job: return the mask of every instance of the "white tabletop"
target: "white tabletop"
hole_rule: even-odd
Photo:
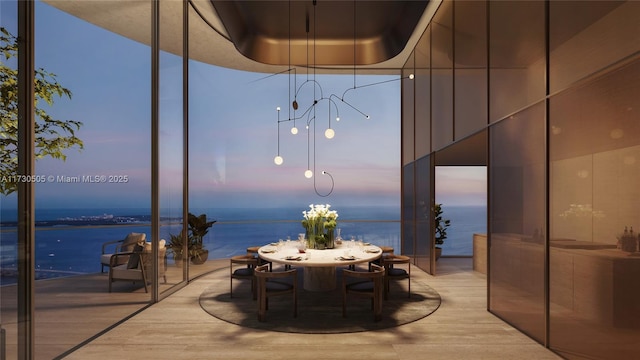
[[[306,249],[306,253],[299,253],[297,241],[286,242],[282,245],[272,244],[266,245],[261,247],[258,252],[259,256],[266,261],[298,266],[311,267],[331,267],[362,263],[372,261],[378,258],[382,255],[382,250],[377,246],[368,244],[360,246],[347,241],[333,249],[318,250],[314,249]]]

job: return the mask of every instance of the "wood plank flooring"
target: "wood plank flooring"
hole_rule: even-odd
[[[472,271],[472,259],[441,258],[438,263],[438,275],[433,277],[415,268],[412,272],[412,281],[425,281],[442,295],[442,305],[434,314],[416,322],[385,330],[345,334],[295,334],[256,330],[230,324],[208,315],[199,307],[198,296],[210,285],[206,276],[196,280],[164,300],[148,308],[69,355],[65,358],[86,360],[97,359],[223,359],[227,360],[252,358],[301,360],[308,359],[385,359],[559,359],[553,353],[486,311],[486,275]]]

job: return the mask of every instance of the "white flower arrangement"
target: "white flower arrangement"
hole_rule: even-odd
[[[330,210],[331,205],[327,204],[309,204],[310,210],[302,212],[304,219],[302,222],[303,226],[308,229],[312,226],[321,225],[326,229],[334,229],[337,224],[338,213],[334,210]]]

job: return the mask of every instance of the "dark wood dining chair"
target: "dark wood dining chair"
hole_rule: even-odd
[[[350,295],[361,297],[367,297],[371,298],[371,304],[374,316],[374,321],[380,321],[382,317],[382,307],[384,287],[384,279],[385,271],[384,267],[375,264],[371,264],[370,271],[354,271],[346,269],[342,270],[343,275],[342,290],[342,297],[343,317],[346,317],[347,297]]]
[[[261,246],[248,246],[246,250],[247,255],[255,256],[258,260],[258,265],[270,264],[269,265],[269,271],[272,271],[272,263],[265,260],[259,257],[259,250]]]
[[[385,280],[384,278],[385,290],[384,295],[387,300],[390,287],[390,282],[399,280],[408,279],[408,297],[411,297],[411,270],[410,259],[408,256],[400,255],[390,255],[382,258],[382,262],[385,269]]]
[[[257,267],[254,273],[256,280],[258,303],[258,320],[262,322],[265,321],[266,313],[268,309],[269,297],[292,294],[293,300],[293,316],[297,318],[297,269],[273,272],[269,271],[268,263]]]
[[[248,280],[251,282],[251,287],[252,295],[254,300],[257,298],[255,288],[255,282],[254,271],[258,264],[258,258],[251,255],[238,255],[230,258],[230,297],[233,297],[233,279]]]

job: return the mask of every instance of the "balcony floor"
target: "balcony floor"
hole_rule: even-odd
[[[412,271],[412,277],[425,279],[442,297],[442,304],[436,312],[422,320],[390,329],[346,334],[294,334],[251,329],[227,323],[205,313],[199,305],[198,296],[211,284],[205,275],[162,301],[148,308],[69,355],[65,359],[175,359],[190,359],[199,358],[228,360],[254,358],[279,359],[408,359],[412,358],[447,359],[560,359],[556,355],[520,332],[486,311],[486,276],[473,271],[471,259],[440,258],[438,275],[433,277],[418,270]]]

